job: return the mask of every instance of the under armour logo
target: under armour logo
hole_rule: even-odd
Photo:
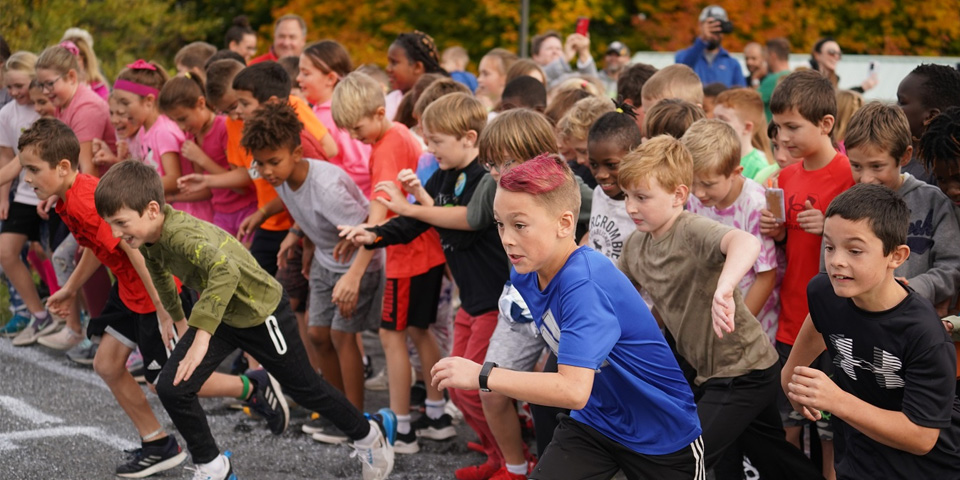
[[[844,371],[852,380],[857,380],[857,367],[874,374],[880,387],[887,389],[903,388],[905,384],[901,376],[897,374],[902,365],[901,360],[892,354],[874,346],[874,358],[872,362],[853,356],[853,340],[838,334],[831,334],[829,338],[837,352],[834,358],[834,363]]]

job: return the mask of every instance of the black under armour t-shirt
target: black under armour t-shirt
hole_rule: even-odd
[[[808,304],[814,325],[823,336],[835,367],[834,380],[839,387],[870,404],[886,410],[901,411],[914,423],[921,426],[941,429],[937,444],[927,455],[919,456],[878,443],[834,416],[837,478],[863,479],[868,478],[960,478],[960,406],[956,394],[956,351],[931,303],[906,287],[908,294],[898,305],[887,311],[872,312],[859,309],[851,299],[836,296],[827,274],[817,274],[808,285]]]

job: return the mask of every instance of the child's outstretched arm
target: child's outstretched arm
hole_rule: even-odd
[[[826,348],[822,335],[817,331],[809,313],[803,323],[787,360],[781,371],[781,385],[784,392],[789,392],[789,385],[792,381],[795,369],[799,367],[805,367],[811,364]],[[805,407],[801,404],[791,400],[792,408],[798,412],[802,412],[808,416],[818,416],[819,412],[815,410],[804,412]]]
[[[467,221],[467,207],[463,206],[444,207],[440,206],[432,206],[432,200],[430,206],[409,203],[401,190],[392,182],[382,182],[375,186],[375,192],[383,192],[390,198],[377,197],[376,201],[400,216],[415,219],[437,227],[461,230],[472,230]]]
[[[594,381],[595,370],[591,369],[560,364],[557,373],[529,372],[516,371],[503,368],[494,368],[488,378],[488,388],[508,397],[536,404],[576,410],[581,409],[588,403]],[[479,376],[482,366],[475,362],[459,357],[446,357],[437,362],[431,371],[432,385],[439,389],[455,388],[469,390],[479,390]]]
[[[156,310],[156,314],[160,325],[160,330],[165,348],[174,349],[173,343],[175,323],[179,323],[178,335],[182,335],[186,325],[182,318],[175,322],[170,314],[164,307],[163,303],[151,277],[143,256],[139,250],[132,249],[126,243],[121,241],[118,246],[127,256],[142,282],[147,293]]]
[[[735,306],[733,294],[743,276],[752,268],[758,257],[761,245],[758,239],[745,231],[734,229],[726,233],[722,238],[720,244],[720,250],[726,257],[718,282],[717,289],[713,298],[712,315],[714,329],[719,338],[723,338],[723,332],[731,333],[734,329]]]

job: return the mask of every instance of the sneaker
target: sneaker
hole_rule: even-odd
[[[457,425],[461,424],[464,420],[463,414],[455,404],[451,401],[447,401],[444,410],[445,414],[450,415],[452,424]]]
[[[276,435],[282,434],[287,428],[289,421],[289,408],[279,384],[273,376],[263,369],[251,370],[246,373],[247,377],[256,383],[256,387],[253,393],[247,401],[247,405],[260,416],[265,419],[272,433]]]
[[[34,343],[42,336],[53,332],[57,328],[57,323],[52,316],[48,313],[45,319],[41,321],[31,315],[30,323],[12,339],[12,345],[17,346],[26,346]]]
[[[223,453],[224,462],[226,463],[224,471],[210,471],[210,469],[197,465],[193,468],[187,467],[188,470],[193,470],[194,474],[191,480],[237,480],[237,477],[232,468],[232,463],[230,460],[231,452],[227,451]]]
[[[350,457],[358,457],[362,465],[362,479],[367,480],[381,480],[386,479],[393,469],[395,458],[395,454],[389,439],[395,437],[396,419],[395,414],[388,409],[382,409],[377,413],[369,417],[370,428],[375,428],[379,434],[371,446],[362,446],[352,442],[353,451]]]
[[[125,451],[130,454],[127,462],[117,466],[116,473],[119,477],[130,478],[142,478],[176,467],[186,459],[187,453],[182,451],[175,438],[171,434],[168,438],[167,444],[161,447],[145,447]]]
[[[385,391],[389,389],[388,380],[386,369],[383,369],[375,375],[365,380],[364,385],[365,389],[373,391]]]
[[[26,328],[30,321],[30,317],[18,313],[0,330],[0,334],[5,337],[14,337],[19,333]]]
[[[406,434],[397,433],[396,440],[394,444],[394,451],[398,454],[416,454],[420,449],[417,439],[416,431],[411,426],[411,430]]]
[[[366,355],[363,357],[364,375],[364,379],[367,380],[374,376],[374,371],[370,355]]]
[[[65,351],[71,349],[82,341],[85,337],[69,328],[65,327],[55,333],[38,338],[37,343],[46,347],[56,350]]]
[[[66,352],[66,356],[72,361],[81,365],[92,366],[99,344],[93,342],[88,339],[84,339],[74,347]]]
[[[491,475],[490,480],[527,480],[527,475],[520,475],[512,473],[504,466],[492,476]]]
[[[427,415],[423,415],[416,421],[411,424],[411,428],[415,431],[417,436],[437,440],[447,440],[457,435],[456,429],[452,424],[452,417],[448,414],[444,414],[436,419],[430,419]]]
[[[458,469],[455,472],[455,478],[458,480],[487,480],[489,479],[500,470],[501,466],[498,464],[494,464],[489,462],[479,465],[474,465]]]
[[[303,432],[311,435],[312,439],[321,443],[334,445],[346,443],[350,438],[328,420],[315,413],[316,417],[304,424],[301,428]]]

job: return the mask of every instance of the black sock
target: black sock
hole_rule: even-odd
[[[164,436],[159,439],[147,442],[148,441],[142,441],[142,448],[153,447],[163,447],[167,444],[169,440],[169,436]]]

